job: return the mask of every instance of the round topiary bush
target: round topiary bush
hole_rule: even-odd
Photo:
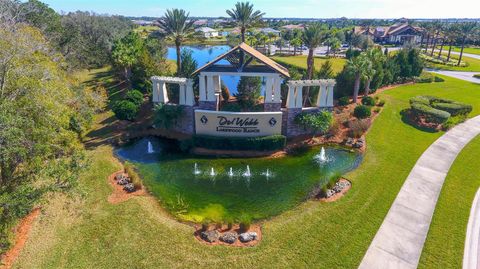
[[[359,119],[362,119],[367,118],[371,116],[371,111],[370,107],[369,107],[365,105],[360,105],[356,107],[355,106],[354,112],[354,116]]]
[[[143,95],[140,91],[133,89],[131,90],[129,90],[125,96],[125,100],[129,101],[133,103],[137,106],[140,106],[143,102]]]
[[[347,96],[345,96],[338,99],[338,105],[341,106],[345,106],[349,104],[350,104],[350,98]]]
[[[132,102],[127,100],[122,100],[114,103],[112,109],[115,114],[116,117],[121,120],[128,120],[132,121],[136,118],[138,111],[138,106]]]
[[[363,96],[361,101],[363,105],[370,106],[374,106],[375,104],[375,99],[373,97],[367,96]]]

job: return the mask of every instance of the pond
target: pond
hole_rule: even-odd
[[[361,160],[361,155],[338,147],[314,148],[301,153],[285,157],[272,159],[264,158],[225,158],[203,157],[182,154],[175,151],[175,146],[170,142],[153,138],[144,138],[116,150],[117,155],[121,158],[132,162],[136,167],[145,185],[152,194],[156,196],[173,215],[182,220],[200,222],[206,218],[212,220],[238,219],[246,215],[250,218],[257,220],[277,215],[298,205],[305,200],[309,192],[318,184],[323,185],[334,174],[343,174],[357,167]]]
[[[204,65],[218,57],[219,55],[223,54],[231,49],[231,47],[227,45],[214,45],[210,46],[182,46],[182,49],[191,49],[193,58],[197,61],[198,67],[200,67]],[[231,93],[232,94],[237,93],[237,87],[240,77],[236,76],[222,76],[221,78],[223,83],[227,86]],[[175,47],[168,47],[167,54],[167,59],[176,60],[176,51]],[[221,64],[228,64],[228,61],[223,60],[218,63]]]

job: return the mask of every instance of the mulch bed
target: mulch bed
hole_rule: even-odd
[[[195,238],[202,243],[208,245],[221,245],[239,247],[251,247],[259,244],[262,239],[262,235],[261,226],[259,225],[252,224],[248,232],[256,232],[257,234],[257,239],[249,242],[244,243],[237,239],[234,243],[230,244],[222,241],[220,239],[215,242],[208,242],[203,239],[202,239],[200,235],[202,231],[200,226],[195,225],[196,232],[195,230],[194,234]],[[216,230],[221,234],[225,233],[226,232],[235,232],[239,235],[242,233],[238,224],[234,225],[231,230],[227,230],[227,226],[224,226],[220,229],[215,229]],[[214,229],[209,229],[209,230],[213,230]]]
[[[8,250],[5,254],[0,257],[1,262],[0,269],[6,269],[11,268],[14,262],[20,254],[28,238],[31,229],[34,222],[40,214],[41,212],[40,208],[36,208],[22,219],[18,225],[14,228],[15,240],[13,247]]]
[[[113,188],[113,190],[112,194],[108,196],[107,201],[113,204],[117,204],[126,201],[135,196],[142,196],[146,194],[145,188],[143,187],[133,192],[129,193],[124,190],[122,185],[118,185],[116,181],[115,180],[115,175],[119,173],[121,173],[125,170],[122,169],[112,174],[108,177],[108,181]]]

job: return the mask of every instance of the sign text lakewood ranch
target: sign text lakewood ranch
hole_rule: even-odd
[[[282,116],[282,112],[229,112],[221,111],[195,110],[195,124],[196,134],[219,136],[244,137],[265,136],[279,134],[281,134]]]

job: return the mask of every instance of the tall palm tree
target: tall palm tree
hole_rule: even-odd
[[[370,49],[365,52],[367,66],[366,66],[363,75],[362,73],[364,80],[365,78],[365,84],[364,95],[367,97],[370,91],[370,85],[376,73],[374,66],[383,65],[384,61],[386,57],[382,52],[381,49],[375,48],[371,49]]]
[[[234,8],[230,10],[226,10],[226,13],[235,21],[241,32],[241,36],[242,42],[245,42],[245,33],[247,28],[254,26],[260,23],[262,18],[265,14],[258,10],[254,11],[253,5],[248,2],[237,2]]]
[[[432,28],[434,33],[433,34],[433,42],[432,49],[430,55],[432,57],[433,57],[434,51],[436,48],[437,43],[439,35],[441,31],[442,27],[442,22],[439,20],[437,20],[432,23]]]
[[[423,24],[422,22],[422,27],[424,30],[424,35],[426,35],[425,50],[424,52],[427,53],[431,39],[433,30],[433,26],[432,22],[424,22]]]
[[[181,68],[181,45],[192,31],[193,33],[193,25],[195,21],[189,17],[189,13],[182,9],[170,9],[172,10],[167,10],[163,17],[159,20],[160,28],[165,31],[167,35],[174,39],[175,44],[176,48],[177,64],[177,72],[179,75]]]
[[[320,23],[316,22],[311,24],[304,29],[304,33],[302,37],[302,40],[306,47],[308,47],[307,68],[307,79],[313,79],[314,63],[314,49],[321,45],[324,36],[324,32],[325,28]],[[307,87],[306,94],[305,94],[303,103],[305,104],[309,96],[310,87]]]
[[[371,63],[368,59],[364,53],[363,53],[357,57],[352,58],[347,61],[346,65],[347,71],[354,75],[355,81],[354,79],[353,100],[356,104],[358,102],[357,101],[359,93],[361,80],[364,75],[365,70],[368,68]]]
[[[440,29],[442,36],[442,38],[441,36],[442,41],[438,55],[439,60],[440,59],[442,54],[443,48],[447,40],[447,33],[449,28],[449,24],[447,23],[442,23]]]
[[[450,24],[446,32],[446,37],[447,35],[449,50],[448,48],[447,61],[448,63],[450,60],[453,43],[454,43],[458,36],[458,25],[457,23],[454,23]]]
[[[466,41],[477,29],[478,23],[476,22],[466,22],[459,24],[458,28],[460,36],[461,36],[462,42],[460,54],[457,65],[458,67],[460,64],[462,59],[464,47]]]

